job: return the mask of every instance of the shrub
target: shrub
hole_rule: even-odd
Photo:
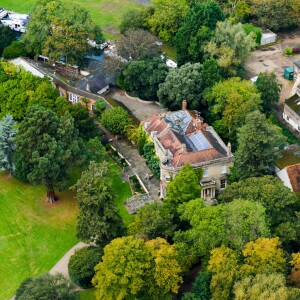
[[[3,53],[3,57],[6,59],[11,59],[22,56],[26,56],[27,52],[26,51],[23,43],[19,41],[13,41],[10,45],[4,48]]]
[[[145,144],[143,150],[144,156],[146,160],[146,162],[152,172],[154,176],[158,179],[160,178],[160,163],[159,159],[156,155],[155,152],[155,148],[153,142],[149,142]]]
[[[49,300],[56,299],[73,300],[77,300],[79,295],[74,284],[71,283],[69,279],[66,278],[60,273],[54,275],[46,274],[35,278],[29,279],[25,279],[21,284],[16,292],[16,300],[42,300],[40,299]]]
[[[124,109],[120,107],[116,107],[111,109],[105,110],[101,117],[100,121],[102,124],[104,126],[111,132],[114,134],[118,134],[122,135],[126,132],[125,131],[124,129],[126,125],[130,124],[131,121],[129,117],[128,112]]]
[[[98,116],[100,116],[105,109],[106,108],[106,104],[102,99],[101,101],[100,99],[96,101],[93,105],[93,109],[94,113]]]
[[[292,50],[294,54],[299,53],[300,53],[300,48],[296,47],[292,48]]]
[[[255,40],[257,45],[260,45],[261,43],[262,33],[262,29],[259,27],[257,27],[249,23],[245,23],[247,24],[243,24],[243,28],[247,35],[249,35],[252,31],[255,35]]]
[[[289,47],[287,47],[286,49],[285,47],[284,54],[287,55],[288,55],[288,56],[293,54],[293,49]]]
[[[103,254],[102,248],[98,247],[85,247],[75,251],[75,252],[71,257],[69,261],[68,268],[70,277],[73,282],[84,288],[92,287],[91,280],[95,273],[94,268],[100,261]]]

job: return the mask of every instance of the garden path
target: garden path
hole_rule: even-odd
[[[150,175],[152,173],[148,166],[147,167],[146,162],[143,157],[139,155],[137,148],[128,141],[123,139],[119,140],[113,140],[112,144],[124,157],[131,165],[121,176],[124,181],[128,181],[128,177],[136,173],[140,177],[147,189],[150,195],[153,199],[157,199],[159,196],[159,182],[156,178],[152,177],[151,179],[145,179],[146,174]]]
[[[68,264],[70,257],[74,254],[75,250],[76,250],[84,247],[88,245],[82,242],[80,242],[77,244],[68,251],[53,267],[49,272],[51,274],[62,273],[65,277],[69,278],[68,268]]]

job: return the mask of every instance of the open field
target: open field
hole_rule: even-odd
[[[115,37],[119,33],[118,27],[120,23],[122,15],[127,11],[131,9],[137,9],[142,6],[131,0],[74,0],[72,2],[85,7],[90,13],[92,17],[96,24],[100,25],[106,38],[111,39]],[[37,0],[29,0],[25,1],[15,0],[0,0],[0,7],[4,7],[6,9],[28,14],[34,5]]]
[[[62,193],[58,193],[59,201],[53,205],[46,204],[45,201],[46,192],[44,187],[38,186],[34,186],[12,179],[8,179],[4,173],[0,173],[0,251],[1,255],[0,262],[0,299],[8,299],[14,294],[17,287],[23,279],[45,273],[72,247],[78,242],[75,230],[76,217],[78,210],[73,193],[69,191]]]
[[[78,211],[74,193],[70,191],[62,193],[56,193],[59,197],[59,201],[52,205],[45,203],[46,189],[41,186],[34,186],[14,179],[8,178],[6,174],[2,172],[0,174],[0,251],[1,255],[0,262],[0,300],[8,299],[14,294],[16,289],[22,280],[26,278],[42,274],[50,270],[61,257],[72,247],[78,242],[76,235],[76,218]],[[125,200],[131,196],[131,191],[128,183],[123,183],[119,175],[120,169],[112,162],[111,167],[113,171],[112,179],[113,183],[112,189],[116,197],[115,200],[121,216],[127,226],[132,220],[133,216],[129,215],[123,204]],[[74,169],[71,175],[70,184],[74,184],[80,176],[80,170]]]

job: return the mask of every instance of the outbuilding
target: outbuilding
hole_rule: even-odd
[[[267,45],[270,44],[275,43],[277,39],[277,35],[268,29],[264,30],[263,29],[261,40],[261,46]]]

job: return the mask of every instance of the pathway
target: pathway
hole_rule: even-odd
[[[75,250],[76,250],[84,247],[88,245],[82,242],[80,242],[77,244],[68,251],[53,267],[49,272],[51,274],[62,273],[65,277],[69,278],[68,268],[68,264],[70,257],[74,254]]]

